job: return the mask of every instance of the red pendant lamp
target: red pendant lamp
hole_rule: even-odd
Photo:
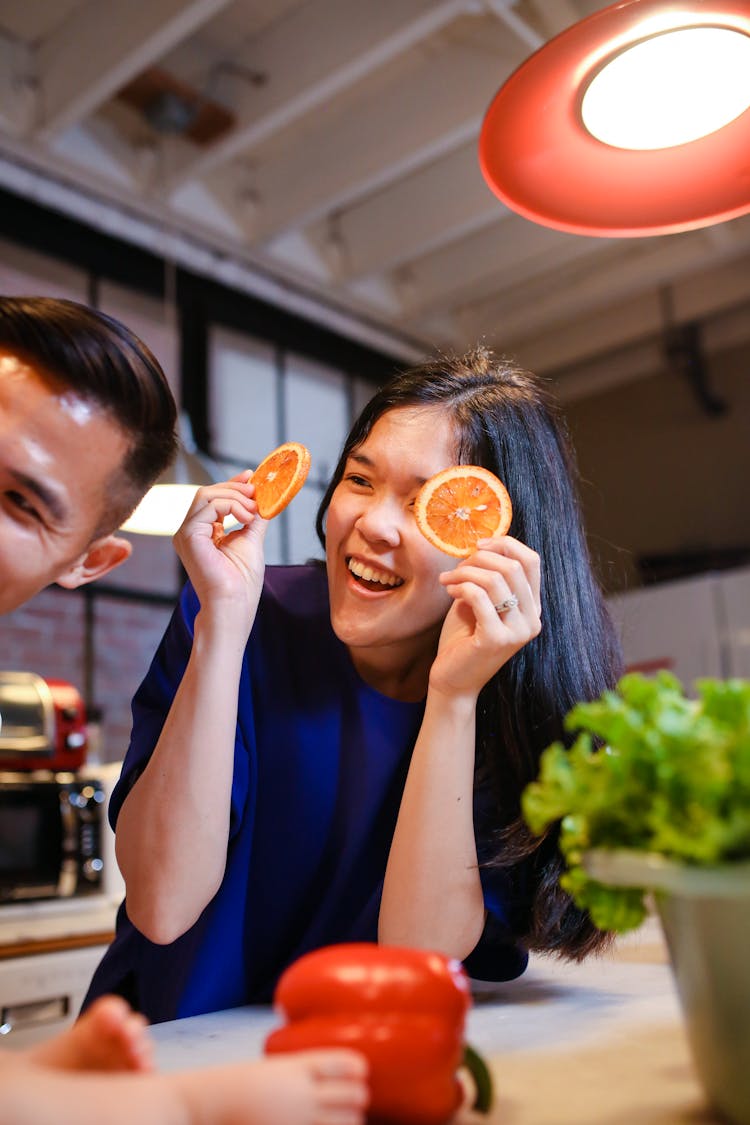
[[[623,0],[592,15],[550,40],[513,73],[491,102],[481,129],[479,151],[481,169],[490,187],[507,206],[536,223],[579,234],[613,237],[656,235],[684,231],[731,219],[750,212],[750,0]],[[615,106],[600,111],[593,102],[608,87]],[[688,107],[687,120],[672,133],[673,111]],[[725,104],[714,108],[712,94],[725,94]],[[675,75],[668,69],[673,54],[679,64]],[[658,58],[655,78],[647,69]]]

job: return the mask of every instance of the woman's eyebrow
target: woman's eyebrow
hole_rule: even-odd
[[[348,457],[347,462],[355,462],[371,469],[375,469],[377,464],[366,454],[359,452],[352,452]],[[414,474],[411,478],[415,486],[420,486],[426,482],[428,476]]]
[[[43,482],[22,472],[10,469],[10,474],[19,486],[35,495],[56,522],[63,523],[68,519],[68,513],[65,506],[57,493]]]

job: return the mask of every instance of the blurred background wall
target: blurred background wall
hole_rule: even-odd
[[[303,440],[313,451],[313,472],[296,502],[272,526],[267,541],[269,562],[299,562],[319,552],[313,529],[314,513],[350,422],[376,386],[404,359],[189,273],[162,258],[39,208],[25,204],[20,228],[0,216],[0,292],[65,296],[102,307],[138,332],[159,357],[200,446],[226,475],[254,465],[280,440]],[[582,498],[593,554],[606,589],[612,593],[672,578],[740,565],[750,560],[750,347],[741,332],[737,344],[705,349],[699,332],[668,360],[663,341],[598,353],[595,360],[547,373],[558,390],[577,452],[582,478]],[[131,698],[145,672],[170,615],[183,578],[169,539],[133,536],[134,556],[102,583],[72,592],[52,588],[0,622],[0,666],[70,680],[82,689],[93,716],[101,716],[103,759],[118,760],[128,745]],[[529,364],[523,349],[515,358]],[[627,381],[617,377],[627,367]]]

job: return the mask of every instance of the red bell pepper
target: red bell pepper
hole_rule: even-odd
[[[459,962],[433,952],[365,943],[331,945],[303,956],[286,970],[277,984],[273,1003],[288,1022],[269,1036],[264,1046],[267,1054],[330,1046],[351,1047],[365,1055],[370,1067],[369,1125],[443,1125],[455,1112],[465,1097],[456,1073],[464,1059],[464,1023],[471,1002],[468,979]],[[481,1078],[488,1082],[486,1067]]]

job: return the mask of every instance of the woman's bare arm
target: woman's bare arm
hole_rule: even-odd
[[[462,960],[476,947],[484,925],[485,913],[477,860],[473,819],[476,704],[482,686],[541,629],[538,555],[514,539],[505,537],[482,544],[482,549],[440,578],[455,601],[444,623],[436,657],[431,669],[425,714],[412,757],[388,860],[379,919],[379,939],[384,942],[433,948]],[[500,615],[495,608],[512,595],[518,598],[518,605]]]
[[[256,515],[251,486],[238,479],[200,490],[174,543],[202,606],[195,620],[194,639],[187,666],[152,756],[121,808],[116,827],[116,853],[126,884],[128,917],[153,942],[168,943],[187,931],[217,891],[224,872],[228,839],[239,681],[244,651],[262,588],[264,522]],[[245,526],[226,536],[217,531],[226,515],[232,515]]]
[[[472,811],[474,750],[475,700],[470,697],[452,701],[432,691],[428,696],[424,719],[413,753],[388,862],[379,918],[379,938],[383,943],[431,948],[462,960],[477,945],[484,923],[484,905],[477,864]]]

